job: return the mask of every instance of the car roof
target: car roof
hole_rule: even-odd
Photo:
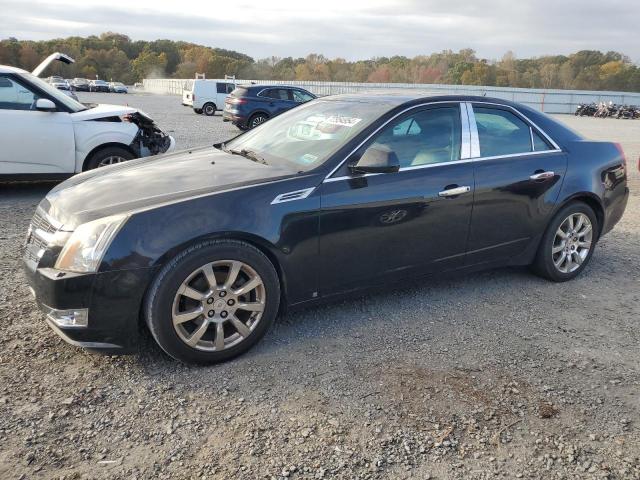
[[[260,90],[276,88],[287,89],[295,89],[307,91],[304,87],[295,85],[285,85],[253,84],[243,84],[241,85],[237,85],[237,87],[249,90]]]
[[[409,94],[405,92],[392,93],[384,92],[370,92],[366,93],[342,94],[320,97],[319,100],[332,101],[346,101],[376,103],[384,103],[395,106],[407,104],[433,102],[478,102],[493,103],[502,105],[515,107],[519,105],[507,100],[491,97],[467,95],[459,95],[443,94],[431,92],[421,92],[413,94]]]
[[[0,65],[0,73],[30,73],[22,69],[5,65]]]

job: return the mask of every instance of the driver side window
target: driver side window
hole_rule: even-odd
[[[402,116],[391,122],[380,131],[369,146],[375,145],[388,147],[396,153],[402,168],[454,161],[460,159],[461,133],[461,125],[459,107],[447,106],[421,110]]]
[[[26,87],[7,76],[0,76],[0,109],[5,110],[34,110],[36,101],[39,97]]]

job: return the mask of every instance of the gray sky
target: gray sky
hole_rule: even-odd
[[[427,54],[445,49],[474,48],[481,57],[498,58],[511,49],[519,57],[572,53],[580,49],[616,50],[629,55],[634,62],[640,62],[640,0],[299,0],[295,1],[275,0],[185,1],[141,0],[74,1],[68,0],[0,0],[0,38],[14,36],[20,39],[45,39],[75,35],[85,36],[111,30],[126,34],[135,39],[151,40],[161,38],[189,41],[205,45],[236,50],[258,59],[269,56],[304,56],[311,52],[352,60],[379,56]]]

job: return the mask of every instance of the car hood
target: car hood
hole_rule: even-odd
[[[91,120],[108,117],[127,115],[135,112],[139,112],[148,117],[149,116],[134,108],[125,106],[102,104],[100,104],[94,107],[70,114],[73,121],[82,121]]]
[[[201,149],[179,152],[174,154],[139,159],[112,166],[104,167],[77,175],[60,184],[50,191],[40,205],[44,212],[63,224],[64,230],[72,230],[82,223],[106,216],[160,205],[165,203],[183,200],[195,196],[211,194],[231,189],[292,177],[296,174],[289,169],[257,163],[240,156],[228,154],[213,147],[206,147]]]

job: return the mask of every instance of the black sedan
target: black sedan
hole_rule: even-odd
[[[89,83],[89,91],[92,92],[104,92],[108,93],[110,91],[108,83],[102,80],[94,80],[90,82]]]
[[[588,141],[549,117],[528,107],[496,99],[456,96],[419,98],[349,95],[313,100],[225,143],[151,159],[141,159],[82,173],[55,187],[38,206],[29,230],[24,259],[31,288],[51,327],[69,342],[93,350],[119,354],[136,350],[140,319],[166,353],[185,362],[212,363],[235,357],[257,343],[284,308],[303,306],[368,287],[409,284],[412,277],[513,265],[530,265],[535,273],[556,282],[570,280],[582,272],[592,256],[596,242],[620,220],[628,199],[626,162],[618,144]]]

